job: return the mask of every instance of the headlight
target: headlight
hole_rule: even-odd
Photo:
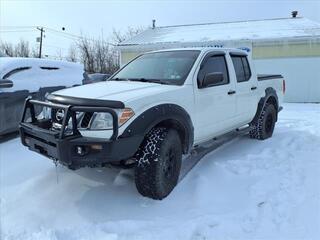
[[[37,119],[50,119],[51,117],[51,108],[47,107],[43,107],[42,111],[38,114]]]
[[[111,129],[113,125],[113,119],[111,114],[110,113],[100,112],[98,113],[94,113],[93,117],[92,118],[91,123],[89,128],[93,130],[104,129]]]
[[[89,128],[92,130],[105,130],[112,129],[113,127],[113,118],[111,114],[106,112],[96,112],[98,113],[94,113],[94,115],[92,117]],[[129,108],[124,108],[126,109],[117,110],[118,118],[118,123],[119,127],[121,126],[131,118],[134,114],[133,110]]]

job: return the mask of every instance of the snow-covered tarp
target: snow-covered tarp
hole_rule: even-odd
[[[78,85],[82,84],[84,69],[83,65],[79,63],[74,63],[65,61],[44,59],[34,58],[24,58],[4,57],[0,57],[0,79],[6,78],[13,81],[13,88],[5,88],[0,90],[4,92],[12,92],[20,90],[27,90],[30,92],[35,92],[42,88],[46,87],[61,86],[70,87],[74,85]]]
[[[186,177],[164,201],[156,201],[140,196],[135,188],[132,171],[103,168],[97,169],[84,168],[74,172],[60,166],[56,169],[50,160],[28,150],[16,139],[0,144],[0,238],[4,240],[117,240],[133,239],[158,240],[183,240],[194,239],[221,240],[236,239],[247,240],[255,239],[282,240],[301,239],[316,240],[320,238],[320,104],[285,104],[281,113],[272,138],[264,141],[252,140],[246,136],[236,139],[206,156]]]

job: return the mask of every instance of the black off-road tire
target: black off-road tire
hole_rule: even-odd
[[[153,199],[160,200],[168,196],[177,184],[179,177],[182,158],[182,148],[180,139],[177,131],[173,129],[159,128],[154,128],[148,133],[138,151],[137,150],[136,158],[137,162],[135,170],[135,181],[136,187],[140,194]]]
[[[274,130],[275,124],[277,117],[277,112],[273,104],[271,104],[267,103],[262,110],[258,119],[250,124],[252,128],[249,133],[250,138],[252,138],[262,140],[269,138],[272,136]]]

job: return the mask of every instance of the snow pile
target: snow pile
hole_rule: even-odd
[[[206,156],[186,177],[172,193],[169,197],[162,201],[154,201],[140,196],[135,189],[132,171],[111,169],[82,169],[74,172],[58,166],[58,183],[54,165],[47,159],[25,149],[17,139],[0,144],[0,153],[1,239],[32,239],[67,240],[90,239],[98,240],[147,239],[292,239],[320,239],[320,158],[320,105],[312,104],[286,104],[275,130],[273,138],[265,141],[252,140],[246,137],[242,137],[231,142]]]

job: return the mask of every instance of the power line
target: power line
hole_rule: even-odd
[[[80,36],[73,34],[65,32],[64,32],[50,28],[46,27],[44,27],[45,29],[51,31],[62,35],[66,35],[76,38],[82,38],[82,36]]]
[[[42,27],[46,30],[48,30],[59,34],[66,35],[76,38],[82,38],[82,36],[80,36],[73,34],[65,32],[60,31],[52,28],[46,27]],[[20,29],[18,28],[23,29],[28,28],[37,29],[41,27],[37,26],[0,26],[0,29],[3,28]],[[3,30],[5,31],[13,31],[15,30]],[[0,30],[1,31],[4,31],[2,30]],[[16,31],[18,31],[17,29]]]
[[[13,33],[28,32],[34,32],[37,30],[0,30],[1,33]]]
[[[35,28],[38,26],[0,26],[0,28]]]
[[[117,45],[112,43],[101,39],[102,40],[97,40],[95,39],[82,36],[71,33],[66,33],[68,32],[61,31],[48,27],[43,27],[43,29],[48,31],[52,33],[59,34],[64,37],[74,41],[77,40],[85,40],[93,42],[102,42],[109,45],[114,46],[116,46]],[[29,29],[31,28],[35,30],[30,30],[30,32],[33,31],[39,30],[40,27],[38,26],[0,26],[0,29],[2,28],[21,29]],[[15,32],[13,31],[20,32],[17,30],[0,30],[0,33],[1,32],[6,32],[4,31],[11,32]],[[27,30],[21,31],[23,30],[19,31],[22,32],[26,31]]]
[[[70,40],[75,41],[79,40],[79,38],[72,37],[65,35],[64,35],[60,33],[53,32],[49,30],[47,30],[47,35],[50,34],[56,35],[54,36],[56,37],[60,37],[65,38]]]
[[[77,39],[90,41],[95,42],[101,42],[105,43],[109,45],[116,46],[115,44],[102,40],[97,40],[81,36],[69,33],[56,30],[51,28],[45,27],[43,27],[47,30],[51,31],[53,34],[53,32],[61,35],[68,35],[69,36]],[[65,37],[67,36],[63,36]]]

